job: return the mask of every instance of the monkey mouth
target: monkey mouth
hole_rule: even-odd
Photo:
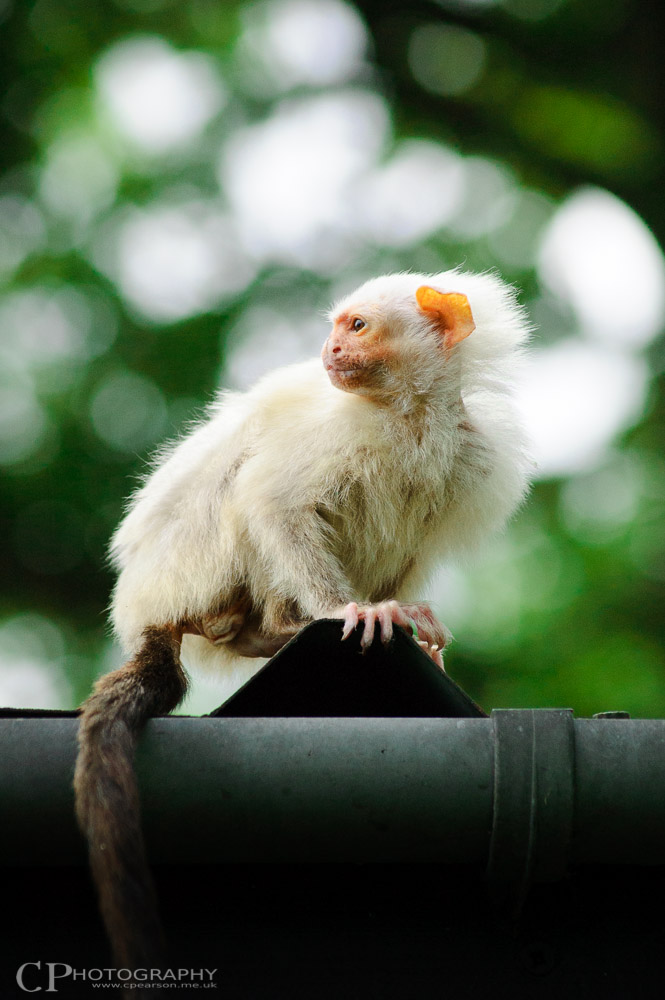
[[[364,366],[346,367],[338,367],[329,363],[326,367],[327,374],[330,380],[333,385],[340,389],[349,388],[359,384],[365,380],[366,376],[366,370]]]
[[[325,365],[327,371],[330,376],[334,375],[341,378],[346,378],[351,377],[365,370],[366,366],[362,364],[355,364],[346,362],[346,365],[338,365],[330,361]]]
[[[327,359],[324,363],[325,370],[331,383],[334,387],[343,391],[364,393],[376,384],[378,374],[380,370],[380,366],[372,362],[355,362],[350,359],[341,360],[336,363],[331,359]]]

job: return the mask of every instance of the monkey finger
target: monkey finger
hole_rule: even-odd
[[[437,644],[430,645],[427,641],[421,640],[416,642],[440,669],[444,670],[442,651]]]
[[[344,609],[344,621],[342,637],[342,641],[346,640],[355,629],[359,622],[358,605],[354,602],[350,602]]]
[[[423,639],[427,645],[435,641],[436,637],[432,632],[427,621],[422,618],[416,606],[399,607],[399,617],[394,617],[392,620],[401,625],[405,630],[419,644]]]
[[[442,650],[438,648],[439,647],[435,645],[431,647],[430,657],[433,661],[441,670],[445,672],[444,662],[443,661]]]
[[[411,621],[417,626],[418,639],[425,639],[430,644],[436,644],[439,648],[444,649],[452,639],[452,635],[444,624],[438,621],[427,605],[403,605],[402,609],[409,623],[407,630],[411,629]]]
[[[413,619],[409,615],[405,607],[400,605],[397,601],[391,601],[389,604],[391,608],[391,612],[392,622],[405,628],[407,632],[412,633],[413,631]]]
[[[361,643],[362,651],[365,652],[371,645],[373,641],[377,614],[375,608],[370,606],[364,612],[364,628]]]
[[[378,609],[378,615],[381,627],[381,641],[385,646],[390,642],[393,636],[393,606],[397,602],[383,602]]]

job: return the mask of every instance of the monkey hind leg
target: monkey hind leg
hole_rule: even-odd
[[[201,633],[215,646],[232,642],[241,630],[248,616],[250,604],[249,599],[245,597],[222,609],[203,616],[197,622]]]
[[[147,862],[141,826],[139,795],[133,764],[136,742],[149,717],[170,712],[182,700],[187,688],[187,679],[179,660],[180,635],[172,628],[152,627],[145,630],[141,648],[123,667],[101,678],[82,707],[79,734],[79,750],[74,781],[77,820],[88,841],[91,870],[98,893],[101,911],[117,965],[124,968],[157,967],[165,961],[165,947],[152,878]]]

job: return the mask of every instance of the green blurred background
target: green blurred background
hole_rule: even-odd
[[[1,493],[0,704],[70,708],[86,695],[95,676],[120,661],[104,623],[112,579],[104,561],[107,541],[151,450],[195,419],[220,385],[241,388],[271,366],[315,353],[327,333],[323,312],[335,297],[371,275],[397,269],[494,268],[517,286],[539,329],[520,398],[533,439],[539,477],[528,505],[474,567],[449,567],[434,581],[430,597],[458,639],[448,655],[448,671],[485,707],[572,706],[579,715],[622,708],[638,716],[665,716],[664,559],[663,360],[665,199],[662,172],[665,101],[660,38],[652,7],[634,0],[452,0],[413,3],[294,0],[242,3],[210,0],[0,0],[1,89],[0,264],[0,447]],[[198,683],[188,710],[208,710],[221,700],[214,684]]]

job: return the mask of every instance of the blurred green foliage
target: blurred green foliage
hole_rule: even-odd
[[[548,344],[575,330],[570,313],[543,302],[536,260],[541,229],[565,195],[589,183],[610,190],[638,212],[662,245],[665,235],[662,169],[665,109],[660,44],[649,6],[630,0],[509,0],[505,2],[360,2],[348,9],[366,24],[366,46],[342,83],[289,75],[254,54],[266,5],[206,0],[44,0],[4,3],[0,67],[3,137],[0,147],[0,394],[1,526],[0,655],[18,692],[33,663],[51,664],[58,699],[64,706],[84,698],[95,675],[111,665],[104,613],[113,580],[104,560],[108,539],[150,451],[197,415],[227,374],[230,353],[252,308],[316,319],[340,288],[385,269],[441,269],[462,262],[472,269],[495,267],[522,289]],[[641,716],[665,715],[665,628],[662,612],[665,573],[662,338],[646,348],[651,380],[647,407],[639,420],[597,460],[571,477],[540,480],[527,507],[482,563],[447,582],[438,604],[458,638],[448,658],[449,670],[484,707],[570,705],[580,714],[620,708]],[[247,252],[245,269],[226,287],[213,272],[191,308],[167,301],[160,319],[159,293],[113,263],[113,247],[129,233],[138,255],[153,218],[181,244],[206,232],[210,251],[227,253],[227,271],[239,266],[225,234],[228,182],[219,152],[240,131],[270,119],[283,99],[342,93],[346,86],[374,96],[388,119],[380,156],[389,157],[402,140],[423,140],[493,164],[497,205],[503,176],[521,205],[490,231],[458,221],[402,240],[359,231],[347,250],[310,264],[304,254]],[[150,149],[120,130],[100,96],[108,52],[131,38],[157,40],[172,52],[207,57],[196,71],[210,108],[185,140]],[[169,206],[184,206],[189,214],[168,217]],[[359,128],[356,140],[360,153],[369,136]],[[312,138],[301,134],[303,157]],[[220,87],[206,78],[212,67]],[[322,224],[319,242],[331,238]]]

